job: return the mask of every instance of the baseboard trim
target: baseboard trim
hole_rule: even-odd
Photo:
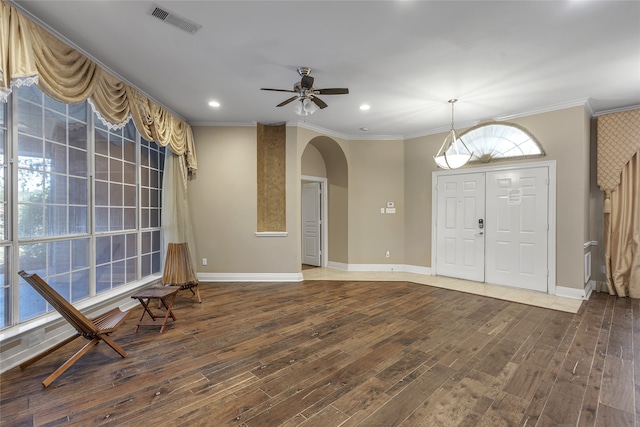
[[[329,261],[328,268],[346,271],[371,272],[390,272],[394,271],[399,272],[406,272],[425,275],[432,275],[431,268],[427,267],[402,264],[348,264]]]
[[[198,280],[204,282],[298,282],[303,281],[303,276],[301,272],[299,273],[198,273]]]
[[[348,264],[330,261],[329,260],[327,267],[327,268],[345,271],[348,271]]]
[[[348,264],[348,271],[369,272],[381,272],[404,271],[403,266],[400,264]]]
[[[430,267],[417,266],[413,265],[404,265],[404,269],[403,271],[411,273],[426,275],[432,276],[432,271]]]
[[[593,281],[589,281],[584,289],[571,288],[559,286],[556,286],[556,290],[555,295],[561,297],[573,298],[574,299],[588,300],[593,290],[594,283]]]
[[[304,280],[302,272],[298,273],[198,273],[198,279],[203,282],[299,282]],[[329,261],[328,268],[345,271],[364,272],[405,272],[429,276],[433,274],[430,267],[401,264],[349,264]],[[590,280],[583,289],[572,288],[556,286],[555,291],[555,296],[584,300],[588,300],[595,287],[595,281]]]
[[[597,286],[597,284],[595,280],[590,280],[585,289],[585,291],[586,295],[585,300],[588,300],[593,292],[596,290]]]

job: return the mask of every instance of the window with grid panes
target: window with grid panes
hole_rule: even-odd
[[[17,98],[12,123],[17,125],[17,181],[16,197],[12,199],[18,206],[17,228],[19,268],[43,276],[55,290],[72,303],[91,296],[89,259],[90,241],[88,226],[88,201],[89,189],[87,104],[69,105],[53,100],[33,86],[20,88],[13,93]],[[51,310],[40,296],[28,285],[21,281],[19,288],[19,321],[24,321]]]
[[[119,130],[110,130],[94,115],[92,120],[88,120],[91,111],[87,103],[69,105],[53,100],[34,86],[15,88],[7,104],[0,103],[0,257],[0,328],[7,328],[53,310],[41,297],[15,274],[20,269],[39,274],[70,302],[85,300],[106,291],[160,272],[160,204],[165,149],[152,142],[141,140],[132,122]],[[9,155],[14,157],[14,172],[9,167]],[[17,217],[11,222],[12,211]]]
[[[128,122],[124,128],[110,131],[100,120],[95,120],[95,221],[96,243],[95,261],[96,265],[96,292],[101,293],[137,279],[138,263],[137,223],[136,219],[137,205],[137,152],[138,136],[132,121]]]
[[[143,276],[159,272],[161,267],[161,243],[160,239],[161,213],[161,193],[164,167],[165,149],[152,142],[142,139],[140,146],[140,190],[141,228],[142,232],[141,265]]]

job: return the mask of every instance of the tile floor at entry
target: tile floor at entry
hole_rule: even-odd
[[[576,313],[582,304],[582,300],[546,294],[539,292],[482,283],[441,276],[434,276],[405,272],[364,272],[348,271],[318,267],[310,269],[303,269],[302,273],[305,280],[355,280],[378,281],[408,281],[453,290],[515,302],[572,313]]]

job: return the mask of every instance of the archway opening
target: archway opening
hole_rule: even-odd
[[[341,146],[332,138],[325,136],[319,136],[310,140],[306,145],[301,156],[301,192],[305,183],[317,182],[324,183],[323,194],[324,205],[320,206],[320,216],[322,223],[322,232],[324,236],[321,242],[321,250],[323,254],[321,265],[327,267],[333,263],[344,264],[348,263],[348,170],[347,159]],[[305,244],[305,228],[302,210],[300,211],[302,228],[301,243]],[[302,254],[304,264],[304,248]]]

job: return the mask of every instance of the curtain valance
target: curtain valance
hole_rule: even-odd
[[[145,139],[154,141],[159,145],[169,147],[171,151],[177,155],[184,156],[189,175],[194,175],[197,169],[195,146],[191,127],[163,107],[152,101],[141,93],[108,73],[91,60],[34,23],[8,4],[0,0],[0,97],[5,99],[13,86],[36,83],[41,90],[51,97],[65,103],[79,103],[88,99],[101,118],[115,127],[127,122],[131,116],[137,129]]]
[[[640,150],[640,110],[630,110],[599,116],[597,120],[597,183],[608,195],[618,187],[623,167],[628,163],[635,153]]]

